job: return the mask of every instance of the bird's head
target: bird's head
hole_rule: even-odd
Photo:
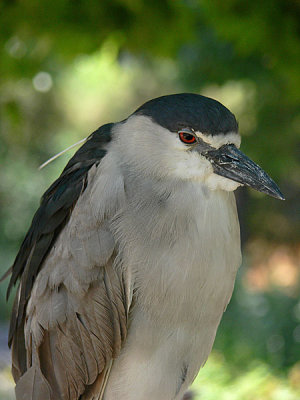
[[[115,132],[118,144],[122,149],[124,162],[145,175],[150,175],[160,178],[176,178],[186,180],[194,180],[202,183],[212,190],[222,189],[231,192],[241,185],[245,185],[279,199],[284,198],[277,185],[262,169],[239,150],[241,140],[238,131],[238,125],[235,117],[227,108],[217,101],[210,98],[194,94],[175,94],[154,99],[149,101],[136,110],[129,118],[116,125]]]

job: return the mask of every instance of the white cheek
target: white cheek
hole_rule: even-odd
[[[213,173],[213,169],[211,163],[203,157],[196,153],[187,152],[183,150],[179,157],[177,158],[175,167],[174,168],[174,173],[176,177],[183,179],[199,180],[203,182],[207,177]]]
[[[242,184],[218,175],[214,173],[211,174],[211,175],[206,178],[205,183],[211,190],[215,190],[219,189],[227,191],[232,191],[236,190],[239,186],[242,186]]]
[[[179,149],[183,151],[178,152],[179,148],[177,150],[176,164],[170,168],[172,175],[180,179],[197,181],[203,183],[211,190],[218,190],[233,191],[237,189],[241,184],[232,180],[218,175],[214,173],[213,168],[210,162],[204,157],[195,152],[188,152],[184,149]]]

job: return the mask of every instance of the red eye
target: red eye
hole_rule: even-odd
[[[179,131],[179,137],[181,141],[187,144],[192,144],[196,142],[196,137],[191,134],[185,131],[181,131],[180,133]]]

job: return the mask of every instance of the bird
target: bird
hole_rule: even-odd
[[[16,385],[16,400],[181,400],[210,354],[220,321],[232,295],[237,271],[241,263],[240,231],[234,191],[244,185],[283,201],[284,197],[274,181],[239,149],[241,141],[236,117],[217,100],[193,93],[179,93],[148,100],[127,118],[119,122],[105,124],[92,133],[67,164],[60,175],[44,194],[10,271],[9,295],[13,286],[18,284],[10,322],[9,341],[12,351],[12,372]]]

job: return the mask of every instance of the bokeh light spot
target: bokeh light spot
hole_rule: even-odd
[[[39,72],[33,79],[33,85],[36,91],[43,92],[47,92],[51,89],[53,85],[53,81],[51,76],[49,73],[45,72]]]
[[[14,58],[19,59],[25,56],[27,49],[25,43],[16,36],[13,36],[6,42],[5,47],[6,51],[10,54],[10,56]]]

